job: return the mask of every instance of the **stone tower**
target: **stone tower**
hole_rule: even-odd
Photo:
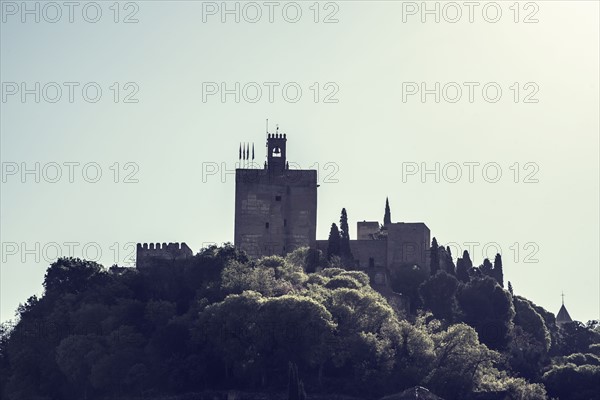
[[[256,258],[266,255],[283,255],[297,248],[305,246],[314,247],[316,239],[317,201],[317,170],[290,169],[287,160],[287,138],[285,134],[275,133],[267,135],[266,147],[267,151],[266,162],[257,168],[255,164],[249,162],[249,148],[240,149],[240,160],[243,160],[247,168],[236,168],[234,245],[244,251],[250,256]],[[252,149],[252,160],[255,155]]]

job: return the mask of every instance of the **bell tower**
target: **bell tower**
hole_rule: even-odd
[[[244,251],[252,258],[271,255],[284,255],[301,247],[315,248],[316,242],[317,200],[317,171],[295,168],[289,170],[287,161],[286,134],[277,133],[267,133],[266,150],[267,154],[265,168],[256,168],[246,163],[244,167],[236,169],[235,210],[235,232],[234,241],[236,248]],[[244,160],[249,160],[249,146],[245,145],[239,152]]]
[[[267,139],[267,158],[268,170],[271,172],[283,172],[286,168],[286,145],[287,140],[286,138],[286,134],[273,133],[275,134],[268,134]],[[278,133],[278,127],[277,130]]]

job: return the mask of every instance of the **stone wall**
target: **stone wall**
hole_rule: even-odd
[[[375,221],[364,221],[360,222],[357,222],[357,240],[368,240],[373,239],[373,235],[380,231],[380,226],[379,222]]]
[[[186,245],[188,244],[181,242],[183,243],[142,243],[138,243],[136,251],[136,268],[142,268],[149,265],[156,260],[164,260],[171,261],[189,258],[193,256],[193,251]]]
[[[371,265],[377,267],[387,267],[387,240],[350,240],[350,246],[353,256],[357,262],[357,268],[361,270],[367,270]]]
[[[317,202],[317,170],[287,170],[280,172],[267,169],[236,169],[236,178],[234,244],[238,248],[247,252],[249,256],[256,258],[266,255],[283,255],[297,248],[305,246],[314,247],[316,238]]]
[[[427,260],[429,256],[430,240],[430,232],[427,226],[423,223],[393,223],[387,225],[388,234],[387,241],[387,263],[388,268],[399,266],[403,264],[412,263],[416,264],[427,269],[429,266]]]

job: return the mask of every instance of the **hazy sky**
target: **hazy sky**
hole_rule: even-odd
[[[362,1],[312,2],[206,2],[194,1],[80,2],[71,9],[63,3],[1,2],[1,145],[2,173],[1,214],[1,321],[11,319],[18,304],[34,294],[41,294],[45,268],[59,254],[98,259],[106,266],[127,263],[135,248],[130,243],[185,241],[194,251],[211,242],[233,241],[234,193],[233,175],[240,142],[255,142],[258,163],[264,162],[265,120],[288,136],[288,159],[301,167],[319,169],[317,237],[326,239],[330,224],[338,220],[342,206],[348,210],[353,238],[357,220],[382,220],[386,195],[390,200],[393,222],[425,222],[440,244],[451,244],[454,256],[469,248],[476,264],[499,251],[503,254],[505,279],[512,282],[515,292],[556,313],[564,290],[566,306],[575,320],[600,318],[599,271],[599,2],[592,1],[480,2],[471,9],[463,3],[426,2],[431,14],[423,13],[422,2]]]

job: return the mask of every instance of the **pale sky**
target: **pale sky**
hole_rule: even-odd
[[[317,238],[326,238],[331,223],[338,220],[342,206],[348,210],[353,238],[357,220],[382,220],[386,195],[390,200],[393,222],[425,222],[440,244],[451,244],[454,256],[468,248],[476,264],[501,249],[506,280],[511,281],[515,291],[556,314],[564,290],[566,306],[574,319],[583,321],[600,318],[599,229],[599,3],[588,1],[497,2],[482,2],[471,10],[462,3],[438,3],[439,16],[422,13],[422,2],[363,1],[226,3],[231,14],[223,12],[222,2],[178,1],[96,2],[82,2],[71,10],[61,2],[53,8],[40,2],[26,2],[32,13],[24,12],[21,2],[3,2],[0,45],[2,194],[1,209],[0,321],[12,319],[17,306],[33,294],[41,295],[44,271],[57,253],[97,259],[106,266],[129,259],[135,242],[186,242],[195,252],[208,243],[233,241],[234,171],[240,142],[255,142],[257,163],[264,162],[265,120],[288,135],[288,160],[304,168],[319,169]],[[437,2],[426,2],[433,11]]]

